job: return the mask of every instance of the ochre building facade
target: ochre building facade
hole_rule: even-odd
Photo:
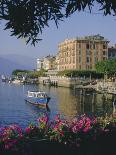
[[[95,70],[95,65],[98,61],[107,60],[108,58],[108,45],[109,41],[103,37],[99,35],[94,35],[92,36],[88,36],[83,38],[67,39],[63,42],[58,45],[58,55],[59,63],[57,64],[59,69],[59,71],[68,70]]]

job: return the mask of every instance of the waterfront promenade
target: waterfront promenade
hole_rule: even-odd
[[[89,78],[83,79],[82,79],[78,77],[72,77],[58,76],[50,76],[48,77],[39,77],[38,80],[40,84],[43,84],[46,80],[47,82],[47,84],[54,83],[58,84],[56,85],[62,87],[72,88],[76,85],[81,85],[85,83],[90,83],[91,82]]]

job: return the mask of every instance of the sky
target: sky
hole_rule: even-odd
[[[46,56],[50,54],[55,56],[58,51],[58,44],[65,40],[65,39],[69,39],[79,37],[83,37],[89,35],[94,35],[99,34],[103,36],[107,39],[109,40],[111,45],[116,43],[116,17],[112,16],[103,16],[103,14],[90,14],[86,12],[81,12],[79,13],[77,12],[70,17],[59,23],[59,28],[57,29],[54,22],[50,22],[50,27],[45,28],[40,38],[43,40],[36,44],[36,48],[31,45],[26,45],[23,39],[18,39],[14,36],[10,36],[10,31],[3,30],[4,26],[0,22],[0,55],[15,54],[36,58],[41,58]]]

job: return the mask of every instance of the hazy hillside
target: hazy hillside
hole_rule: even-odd
[[[0,55],[0,74],[11,74],[11,72],[15,69],[23,69],[32,70],[36,68],[36,59],[27,57],[25,56],[15,55],[11,54],[13,55]]]

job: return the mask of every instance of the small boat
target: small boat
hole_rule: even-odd
[[[42,106],[47,107],[48,105],[48,101],[49,103],[50,98],[47,94],[46,92],[31,91],[28,91],[27,96],[25,100],[25,101],[38,106]]]
[[[15,79],[11,82],[14,84],[21,84],[21,81],[17,79]]]
[[[1,78],[2,82],[6,82],[7,80],[6,76],[5,75],[1,75]]]

